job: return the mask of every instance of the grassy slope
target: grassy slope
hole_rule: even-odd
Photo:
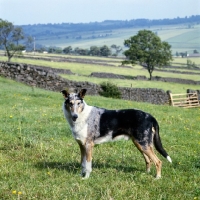
[[[122,87],[127,87],[152,88],[159,88],[165,90],[165,91],[170,90],[174,93],[185,93],[187,89],[199,90],[199,85],[194,85],[180,84],[163,82],[151,81],[136,81],[120,79],[104,79],[88,77],[92,72],[103,72],[119,74],[128,76],[132,76],[143,75],[149,77],[148,71],[141,68],[143,67],[137,65],[132,68],[127,68],[113,67],[96,65],[76,63],[72,63],[64,62],[66,63],[58,62],[52,62],[40,60],[22,59],[17,58],[13,58],[12,61],[15,62],[27,63],[29,64],[45,66],[56,68],[70,69],[73,72],[77,74],[83,75],[85,76],[69,75],[61,75],[64,77],[71,80],[78,81],[86,81],[95,83],[99,84],[103,81],[110,81]],[[153,76],[169,77],[178,78],[189,79],[199,81],[199,75],[182,74],[170,73],[154,71]],[[177,58],[173,60],[176,63],[186,63],[186,58],[181,59]],[[191,60],[197,64],[200,64],[200,58],[192,58]],[[0,60],[6,60],[6,57],[0,57]],[[106,64],[106,58],[104,58],[105,62]],[[108,58],[109,61],[113,59]],[[119,64],[120,66],[120,60],[118,60]]]
[[[72,138],[69,128],[65,121],[61,110],[61,106],[63,101],[62,96],[58,93],[36,89],[34,91],[29,87],[4,78],[0,78],[0,86],[1,90],[0,97],[0,186],[0,199],[93,199],[137,199],[139,200],[144,199],[148,200],[157,199],[194,199],[200,197],[200,159],[199,155],[200,141],[200,125],[199,109],[190,109],[186,110],[167,106],[158,106],[144,103],[140,103],[120,100],[115,100],[99,97],[86,96],[86,100],[90,105],[94,105],[111,109],[132,108],[136,108],[144,110],[153,114],[157,119],[160,125],[161,132],[160,134],[165,148],[171,157],[173,161],[172,165],[163,158],[159,156],[163,162],[162,180],[154,180],[155,168],[153,165],[151,174],[145,174],[145,166],[143,158],[130,141],[128,142],[121,141],[116,143],[110,143],[97,146],[94,151],[93,167],[93,171],[89,180],[84,181],[79,177],[80,167],[80,155],[78,146]]]

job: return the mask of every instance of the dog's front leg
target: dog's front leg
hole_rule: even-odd
[[[92,153],[94,145],[94,143],[90,141],[88,141],[89,142],[86,142],[85,146],[85,150],[86,156],[85,163],[84,167],[85,165],[85,174],[84,178],[86,179],[87,177],[88,179],[92,170]]]
[[[77,141],[79,145],[81,154],[81,164],[82,168],[81,172],[81,176],[84,176],[86,172],[86,148],[85,147],[81,142]]]

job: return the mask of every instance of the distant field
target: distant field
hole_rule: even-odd
[[[51,57],[60,58],[77,58],[91,60],[95,60],[104,61],[105,63],[110,62],[118,62],[117,66],[118,65],[121,65],[121,61],[125,58],[124,56],[118,57],[108,57],[90,56],[75,55],[63,54],[52,54],[34,53],[26,53],[21,56],[28,57],[43,58],[53,58]],[[200,57],[173,57],[172,65],[176,65],[179,66],[183,65],[183,66],[187,64],[187,61],[188,59],[196,63],[194,64],[200,65]],[[1,56],[0,55],[0,60],[7,60],[7,57],[3,56]],[[3,55],[4,53],[4,51],[0,50],[0,53]],[[15,58],[12,59],[13,62],[13,59],[17,59]]]
[[[95,31],[95,33],[91,32],[87,32],[81,33],[82,39],[67,39],[65,34],[59,36],[59,38],[55,36],[47,38],[49,37],[40,38],[38,41],[36,37],[36,42],[48,46],[57,46],[63,48],[67,46],[72,46],[73,48],[77,47],[84,48],[89,48],[94,45],[101,46],[105,45],[110,46],[113,44],[119,45],[119,46],[123,47],[124,40],[129,38],[131,36],[135,35],[141,29],[148,29],[152,31],[157,33],[161,40],[166,41],[171,45],[172,45],[172,49],[174,54],[178,51],[179,52],[185,52],[192,53],[194,49],[198,50],[200,53],[200,26],[196,25],[189,29],[187,25],[179,24],[181,25],[167,26],[156,26],[140,28],[130,28],[111,30],[99,31]],[[101,37],[98,35],[104,35],[109,33],[109,35],[105,37]],[[92,36],[96,36],[96,38],[92,39],[87,38]],[[79,35],[77,32],[77,36]]]
[[[77,55],[59,54],[52,54],[34,53],[36,54],[30,53],[26,53],[21,56],[25,55],[23,56],[26,57],[33,57],[49,58],[53,57],[58,58],[77,58],[91,60],[96,60],[105,61],[105,63],[110,62],[118,62],[118,65],[121,65],[121,61],[126,57],[116,57],[118,58],[112,57],[108,57],[90,56],[83,56]],[[188,59],[196,63],[194,64],[200,65],[200,57],[173,57],[172,65],[177,65],[181,64],[186,65]],[[0,56],[0,60],[7,60],[7,57],[4,56]],[[3,55],[4,51],[0,50],[0,53]],[[10,61],[17,60],[17,58],[16,58],[14,58]]]

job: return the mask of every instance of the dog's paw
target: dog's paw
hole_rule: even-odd
[[[85,174],[82,179],[85,180],[89,178],[90,174],[91,173],[85,173]]]
[[[157,180],[162,178],[161,177],[160,175],[156,175],[155,179]]]
[[[86,173],[85,169],[82,169],[80,173],[80,176],[83,177],[87,174]]]

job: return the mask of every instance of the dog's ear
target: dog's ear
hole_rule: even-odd
[[[78,95],[80,98],[84,98],[84,97],[86,93],[87,89],[81,89],[81,90],[78,94]]]
[[[63,90],[60,92],[64,95],[63,96],[65,99],[68,98],[69,94],[67,91],[68,90]]]

